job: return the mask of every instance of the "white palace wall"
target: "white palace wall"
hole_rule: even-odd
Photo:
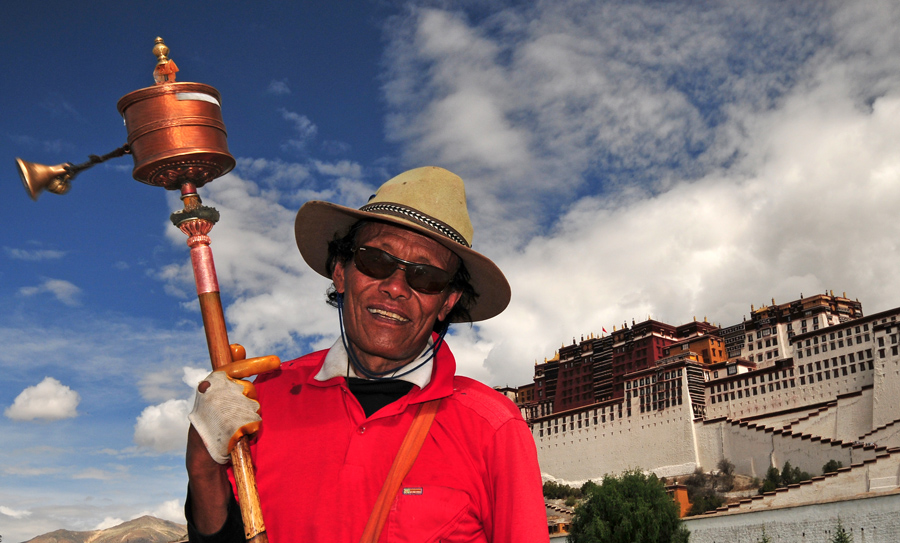
[[[838,399],[838,408],[836,416],[834,435],[830,436],[823,436],[850,442],[859,440],[861,436],[873,428],[874,420],[874,413],[873,409],[874,401],[874,387],[870,388],[866,387],[857,395],[844,396]]]
[[[881,451],[877,456],[873,455],[866,461],[854,463],[826,476],[815,476],[813,480],[783,488],[742,502],[735,507],[735,511],[755,510],[798,505],[808,503],[842,499],[851,496],[861,495],[870,492],[895,492],[898,488],[898,475],[900,475],[900,455]]]
[[[713,470],[719,461],[726,458],[734,464],[737,473],[764,478],[769,467],[782,468],[785,462],[790,462],[792,466],[814,475],[821,473],[823,466],[830,460],[839,461],[845,466],[871,459],[875,456],[875,446],[844,442],[797,431],[776,429],[770,427],[720,419],[699,424],[697,431],[697,437],[699,462],[705,471]]]
[[[818,374],[825,375],[821,370],[811,376],[803,375],[803,383],[801,383],[798,368],[791,368],[776,370],[756,376],[751,374],[739,381],[736,387],[723,393],[714,392],[718,384],[714,381],[707,383],[707,407],[706,418],[711,419],[722,417],[737,419],[755,418],[770,413],[790,410],[833,401],[839,396],[855,392],[873,384],[873,373],[865,363],[852,364],[854,372],[847,371],[847,375],[833,376],[832,371],[840,373],[848,367],[827,370],[829,377],[815,380]],[[767,380],[756,385],[751,381],[755,378]],[[784,422],[792,420],[788,416]],[[759,393],[760,387],[764,387],[763,391]],[[772,376],[773,380],[768,380],[768,376]],[[735,398],[731,399],[733,393]]]
[[[872,433],[863,437],[862,441],[874,443],[889,448],[893,448],[900,447],[900,424],[892,424],[888,426],[872,432]]]
[[[900,542],[900,517],[896,514],[900,507],[900,453],[881,452],[876,458],[841,469],[834,473],[759,496],[730,505],[718,513],[685,519],[692,543],[705,543],[743,541],[758,541],[764,529],[772,542],[830,542],[839,517],[845,530],[852,533],[854,541],[879,542]]]
[[[836,460],[847,466],[854,462],[854,455],[861,460],[874,455],[868,454],[860,447],[855,448],[842,446],[840,442],[822,440],[815,436],[810,437],[809,434],[777,434],[772,431],[773,448],[772,461],[774,466],[781,469],[786,462],[790,462],[792,466],[815,476],[821,474],[824,465],[831,460]],[[764,477],[766,472],[756,476]]]
[[[632,415],[584,425],[576,413],[582,412],[585,420],[596,420],[593,408],[559,413],[534,423],[533,430],[540,465],[545,475],[561,480],[577,483],[634,468],[647,469],[662,477],[691,473],[697,467],[710,472],[723,458],[732,461],[738,473],[763,478],[770,466],[781,468],[785,462],[815,475],[821,473],[822,466],[830,460],[841,461],[845,466],[870,458],[872,447],[850,446],[872,428],[873,387],[868,386],[863,390],[858,389],[835,400],[834,396],[827,397],[831,402],[809,413],[796,409],[786,413],[754,418],[752,422],[726,419],[695,421],[689,395],[685,392],[683,404],[662,410],[635,414],[638,404],[631,400]],[[864,386],[872,381],[870,369],[846,378],[836,378],[821,388],[846,391],[853,384]],[[867,440],[884,446],[900,439],[900,424],[883,429],[878,437],[892,440],[884,443],[873,436]],[[804,387],[794,385],[793,394],[811,387],[820,395],[819,384]],[[785,404],[773,402],[775,408]]]
[[[713,422],[695,421],[695,441],[697,445],[698,465],[706,471],[713,469],[722,458],[730,458],[724,449],[726,442],[724,435],[725,429],[724,420],[720,419],[721,420]],[[743,473],[739,469],[737,473]]]
[[[571,422],[560,422],[567,430],[540,437],[537,423],[534,428],[539,463],[545,475],[574,484],[635,468],[650,470],[662,477],[692,472],[698,464],[690,403],[686,401],[683,405],[670,408],[663,411],[622,417],[617,420],[572,430],[568,429]],[[569,420],[574,414],[559,413],[560,420]]]
[[[877,357],[875,367],[872,430],[881,427],[900,419],[900,356],[889,355],[885,357]],[[890,352],[885,350],[885,355]]]
[[[849,442],[857,441],[862,434],[868,432],[872,428],[873,420],[873,387],[864,387],[862,390],[839,397],[834,401],[814,412],[789,421],[789,428],[793,433],[809,434],[831,439]]]
[[[717,543],[754,542],[762,539],[763,528],[772,543],[827,543],[832,541],[839,518],[845,530],[851,534],[855,543],[895,543],[900,540],[900,492],[829,502],[819,501],[813,504],[728,514],[720,514],[686,518],[684,523],[690,531],[690,543]]]
[[[641,397],[637,394],[628,394],[629,398],[620,402],[594,405],[558,413],[532,422],[532,432],[537,448],[539,464],[544,475],[574,484],[635,468],[652,471],[661,477],[691,473],[699,465],[698,461],[693,408],[690,399],[687,373],[677,368],[679,393],[670,396],[680,396],[682,402],[672,399],[673,405],[665,409],[641,411]]]

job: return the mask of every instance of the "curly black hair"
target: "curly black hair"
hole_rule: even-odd
[[[447,286],[450,290],[462,293],[460,298],[443,321],[436,321],[433,330],[438,333],[445,332],[451,322],[472,322],[469,310],[474,304],[477,298],[478,294],[470,283],[470,276],[464,264],[460,258],[458,269]],[[329,276],[333,273],[336,263],[340,262],[345,264],[353,258],[354,251],[358,248],[356,242],[358,234],[366,225],[378,223],[383,221],[362,220],[355,223],[344,237],[336,234],[333,240],[328,243],[328,252],[326,265]],[[338,308],[337,299],[338,295],[333,284],[326,293],[327,303]],[[382,224],[393,224],[385,222]]]

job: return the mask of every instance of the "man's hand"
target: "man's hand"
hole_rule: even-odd
[[[241,437],[255,433],[260,427],[261,419],[258,413],[259,405],[256,399],[256,391],[252,383],[240,379],[279,368],[280,362],[277,357],[270,356],[236,361],[213,372],[199,384],[194,406],[189,418],[213,459],[220,464],[226,464],[230,458],[230,452]]]
[[[212,373],[199,384],[194,409],[189,416],[192,424],[189,431],[186,455],[186,465],[188,473],[191,498],[191,509],[195,527],[202,533],[207,535],[217,532],[223,525],[227,516],[227,506],[232,491],[225,466],[230,459],[230,452],[240,437],[256,432],[260,426],[255,388],[252,383],[239,379],[276,369],[281,365],[278,357],[270,356],[245,360],[245,351],[240,345],[231,345],[233,362]]]

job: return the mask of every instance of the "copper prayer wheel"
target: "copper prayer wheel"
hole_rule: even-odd
[[[215,88],[201,83],[171,82],[134,91],[122,97],[116,106],[124,119],[128,133],[127,141],[134,159],[133,178],[141,182],[177,191],[183,183],[190,183],[198,187],[230,171],[236,164],[227,147],[225,126],[222,120],[220,94]]]

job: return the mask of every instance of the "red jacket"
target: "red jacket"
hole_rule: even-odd
[[[384,542],[547,542],[549,538],[535,446],[531,433],[515,405],[499,393],[469,378],[454,376],[455,360],[446,345],[438,351],[431,382],[423,389],[414,386],[410,393],[367,418],[342,376],[321,382],[314,379],[328,351],[320,351],[283,364],[281,369],[261,376],[255,381],[264,424],[252,446],[263,515],[271,542],[308,541],[358,542],[375,501],[419,403],[438,398],[444,398],[425,442],[395,500],[379,541]]]

